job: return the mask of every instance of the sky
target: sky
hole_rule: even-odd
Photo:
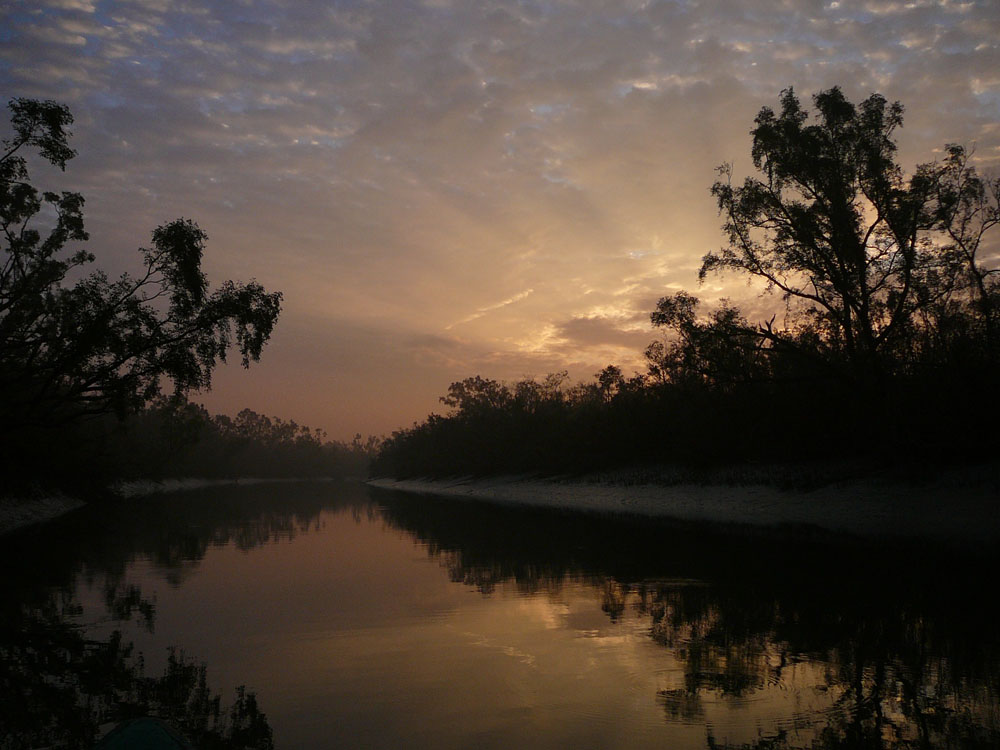
[[[584,380],[609,363],[629,373],[643,370],[642,351],[656,336],[648,317],[660,297],[686,288],[710,305],[725,296],[755,312],[776,304],[735,278],[696,279],[701,257],[725,242],[710,189],[720,163],[733,163],[736,180],[752,173],[749,132],[762,105],[777,107],[780,90],[792,86],[802,99],[838,84],[855,103],[876,91],[907,108],[898,159],[905,170],[939,157],[945,142],[973,146],[979,170],[1000,167],[1000,8],[996,1],[858,0],[497,1],[448,0],[372,1],[7,0],[0,7],[0,94],[61,101],[74,112],[73,144],[80,154],[62,172],[37,167],[32,181],[43,188],[83,193],[90,249],[108,272],[139,271],[139,253],[155,226],[182,216],[196,221],[210,236],[203,265],[211,282],[255,279],[285,296],[282,316],[260,363],[245,372],[236,356],[216,373],[213,391],[193,396],[212,410],[233,414],[243,407],[326,430],[332,439],[389,432],[446,409],[438,400],[451,382],[476,374],[508,381],[564,370]]]

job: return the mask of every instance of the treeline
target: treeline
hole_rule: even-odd
[[[733,271],[779,297],[772,317],[754,323],[727,301],[706,315],[696,297],[684,291],[661,299],[650,318],[665,335],[646,349],[647,372],[626,378],[616,366],[607,366],[592,382],[565,386],[565,373],[507,384],[476,376],[453,384],[442,401],[453,410],[446,416],[433,415],[387,440],[372,468],[377,474],[398,476],[580,471],[652,463],[696,467],[749,462],[852,461],[878,466],[995,459],[1000,405],[992,393],[1000,379],[1000,270],[988,234],[1000,221],[1000,178],[980,176],[967,149],[949,144],[942,160],[920,165],[908,178],[896,163],[893,133],[902,123],[902,107],[876,95],[855,106],[836,87],[813,97],[818,111],[813,122],[791,89],[782,93],[780,113],[763,107],[754,123],[752,156],[760,176],[734,184],[731,165],[723,165],[713,189],[729,244],[703,258],[700,276]]]
[[[7,480],[6,490],[16,495],[36,488],[59,489],[78,495],[98,494],[119,481],[177,478],[227,479],[244,477],[271,478],[365,477],[378,445],[377,438],[356,436],[351,443],[329,440],[323,431],[244,409],[234,417],[210,413],[206,408],[183,397],[159,397],[145,408],[123,419],[110,414],[73,424],[57,432],[47,430],[23,431],[21,442],[0,458]]]
[[[861,467],[978,461],[995,458],[998,445],[996,426],[1000,408],[985,399],[978,409],[969,409],[975,393],[988,393],[1000,375],[995,363],[989,368],[949,368],[893,378],[890,391],[877,403],[830,379],[763,380],[724,384],[712,380],[664,381],[647,374],[626,378],[612,365],[598,373],[592,382],[553,387],[563,373],[540,380],[526,379],[510,384],[476,376],[452,385],[444,400],[456,406],[448,416],[433,414],[420,423],[394,433],[384,442],[370,469],[373,475],[395,477],[481,475],[512,473],[576,473],[644,466],[682,466],[691,475],[740,464],[771,465],[837,463]]]
[[[166,478],[177,477],[222,478],[255,477],[261,478],[350,477],[366,477],[369,461],[379,445],[377,438],[357,435],[351,443],[329,440],[325,432],[276,417],[269,417],[245,408],[234,417],[209,413],[205,407],[182,398],[162,398],[124,422],[114,425],[108,437],[108,459],[122,478]]]

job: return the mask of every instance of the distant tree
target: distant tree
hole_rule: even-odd
[[[214,368],[234,345],[239,349],[244,367],[258,360],[280,312],[281,293],[267,293],[260,284],[227,281],[212,292],[200,265],[207,235],[192,221],[181,218],[154,229],[150,248],[140,249],[143,271],[136,277],[126,274],[112,280],[100,269],[80,278],[80,270],[96,259],[85,249],[68,250],[68,244],[89,239],[83,225],[83,196],[72,192],[40,192],[30,184],[25,150],[33,149],[44,159],[62,170],[75,153],[69,146],[71,115],[65,105],[19,98],[9,102],[13,135],[3,140],[0,150],[0,413],[0,432],[65,424],[89,415],[131,412],[153,399],[167,380],[180,393],[209,386]]]
[[[658,382],[719,385],[751,380],[761,375],[765,369],[760,351],[761,342],[754,327],[733,307],[726,302],[706,320],[700,320],[697,315],[698,299],[687,292],[680,292],[660,299],[650,317],[654,327],[666,329],[674,334],[669,342],[654,341],[645,352],[650,375]]]
[[[353,438],[350,444],[350,449],[354,454],[370,458],[376,455],[384,438],[374,435],[370,435],[363,437],[361,433],[356,433]]]
[[[504,411],[512,402],[513,396],[510,390],[504,383],[476,375],[451,384],[448,389],[448,394],[439,398],[442,403],[457,410],[458,414],[464,417],[480,415],[495,411]]]
[[[619,391],[624,387],[626,380],[619,366],[613,365],[608,365],[595,375],[602,399],[606,402],[610,402]]]
[[[547,374],[543,380],[539,382],[533,378],[525,378],[519,381],[514,385],[513,392],[514,406],[520,412],[526,414],[534,414],[547,408],[558,408],[564,404],[565,398],[562,387],[568,376],[568,372],[564,370]]]

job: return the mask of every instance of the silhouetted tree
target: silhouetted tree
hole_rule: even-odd
[[[604,402],[610,402],[619,392],[625,386],[625,379],[620,368],[615,365],[608,365],[595,376]]]
[[[949,258],[957,253],[966,259],[972,286],[981,273],[974,257],[983,233],[997,218],[982,202],[984,185],[959,149],[953,150],[946,164],[921,166],[908,181],[895,160],[894,132],[902,123],[903,107],[874,94],[855,107],[836,86],[813,97],[819,115],[812,124],[792,88],[782,92],[780,114],[764,106],[754,122],[752,158],[761,175],[733,186],[731,164],[719,168],[723,178],[712,186],[730,244],[704,257],[699,276],[730,269],[755,277],[782,294],[790,313],[788,326],[774,326],[774,317],[756,330],[772,352],[821,359],[830,370],[866,389],[880,390],[889,369],[910,357],[916,313],[954,290],[955,265]],[[936,245],[928,233],[936,229],[952,235],[954,250]]]
[[[1000,223],[1000,177],[987,178],[980,176],[970,162],[971,153],[960,145],[948,144],[946,148],[947,155],[944,161],[921,165],[917,176],[928,185],[931,198],[930,213],[933,220],[933,228],[943,234],[944,260],[947,265],[946,280],[953,282],[949,292],[957,291],[960,301],[964,296],[973,302],[975,315],[971,316],[975,324],[977,318],[988,344],[996,345],[998,330],[997,313],[1000,295],[999,268],[986,268],[980,254],[984,235]]]
[[[504,384],[491,379],[484,379],[478,375],[450,384],[447,395],[440,398],[441,403],[454,408],[463,416],[470,416],[483,413],[489,410],[501,410],[511,403],[512,395],[509,388]]]
[[[672,296],[661,298],[650,317],[652,326],[674,332],[670,342],[655,342],[646,349],[645,354],[651,375],[659,382],[723,385],[729,383],[750,380],[764,373],[765,367],[761,353],[761,342],[756,331],[737,309],[725,303],[705,321],[698,320],[696,312],[700,300],[685,292],[679,292]]]
[[[140,249],[143,271],[137,276],[125,275],[113,280],[100,270],[71,282],[96,256],[83,249],[69,250],[67,244],[87,240],[82,213],[84,198],[76,192],[39,192],[30,182],[24,150],[31,149],[62,170],[75,153],[69,146],[71,115],[66,107],[55,102],[14,99],[9,104],[13,134],[2,142],[0,165],[0,432],[62,425],[88,415],[131,412],[157,396],[165,379],[179,392],[208,387],[213,370],[234,344],[239,349],[244,367],[258,360],[280,312],[281,293],[269,293],[255,281],[243,284],[227,281],[212,292],[200,265],[207,235],[192,220],[179,219],[154,229],[150,248]]]

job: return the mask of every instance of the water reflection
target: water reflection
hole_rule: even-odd
[[[1000,637],[992,584],[1000,567],[994,554],[886,541],[874,543],[800,530],[757,532],[692,524],[672,524],[500,507],[342,486],[305,485],[212,490],[112,506],[9,538],[2,554],[5,568],[31,572],[3,581],[2,689],[5,695],[39,693],[28,681],[43,650],[51,663],[101,664],[122,679],[115,705],[132,705],[157,693],[135,668],[134,655],[113,635],[96,643],[80,626],[79,590],[98,590],[106,618],[152,627],[158,608],[129,577],[139,560],[173,589],[185,590],[213,548],[239,550],[211,580],[233,586],[233,572],[261,575],[274,561],[239,568],[262,548],[291,550],[271,579],[257,578],[258,606],[275,610],[254,642],[271,644],[275,661],[258,664],[258,685],[279,662],[315,667],[315,706],[336,706],[349,700],[356,715],[387,690],[386,679],[404,680],[393,694],[417,698],[426,683],[391,670],[402,661],[414,669],[419,657],[381,639],[399,617],[415,624],[409,634],[435,661],[446,648],[478,669],[483,657],[462,657],[464,647],[497,651],[537,670],[547,656],[566,671],[541,676],[566,691],[574,690],[574,665],[562,663],[579,649],[532,653],[530,641],[498,638],[506,624],[484,634],[453,613],[453,600],[417,613],[430,588],[400,598],[416,578],[403,567],[414,545],[443,568],[449,579],[481,593],[481,602],[519,600],[526,618],[546,602],[567,601],[578,632],[612,644],[608,633],[633,633],[666,658],[629,666],[636,670],[661,670],[636,681],[673,746],[780,748],[971,748],[1000,746]],[[110,706],[104,693],[84,694],[95,673],[89,668],[56,683],[74,686],[59,699],[70,705]],[[189,662],[167,663],[167,683],[184,674],[191,705],[219,706],[218,697],[195,700],[205,675]],[[355,736],[403,721],[373,704],[368,718],[337,715]],[[519,704],[487,707],[458,702],[450,711],[474,724],[513,710],[531,709],[524,697]],[[375,546],[380,533],[404,538],[402,553]],[[311,740],[301,746],[318,746],[330,734],[326,713]],[[0,721],[40,715],[37,710],[11,709]],[[439,734],[425,732],[426,746],[449,746]],[[337,650],[345,642],[365,647],[352,658]],[[581,590],[593,601],[592,615],[577,606]],[[341,678],[367,666],[374,675],[356,674],[355,684]],[[498,611],[479,609],[475,617],[496,619]],[[29,644],[40,637],[51,644],[41,651]],[[213,660],[219,653],[205,647],[198,655]],[[294,692],[286,702],[296,706],[306,698]],[[536,727],[535,744],[544,747],[547,738]],[[352,569],[369,568],[365,585]],[[510,737],[496,736],[494,746],[511,745]],[[634,736],[622,735],[621,745],[636,745]],[[226,590],[211,593],[231,606]],[[311,718],[299,713],[293,721],[304,726]],[[518,609],[506,607],[503,617],[517,617]],[[408,704],[408,722],[420,715]],[[589,712],[608,709],[587,703]]]
[[[363,508],[367,502],[362,490],[351,484],[351,492],[325,483],[303,483],[292,485],[253,485],[182,492],[166,497],[143,498],[107,503],[102,507],[85,509],[42,527],[26,530],[17,536],[17,544],[23,551],[34,546],[33,539],[42,539],[44,551],[33,561],[43,569],[36,570],[29,585],[37,586],[40,576],[48,576],[48,585],[58,585],[80,572],[120,579],[129,565],[137,559],[149,560],[172,582],[179,585],[210,548],[230,544],[244,551],[275,542],[291,540],[316,527],[322,510],[340,507]]]
[[[83,610],[73,597],[58,591],[36,602],[13,603],[5,597],[0,640],[0,749],[13,750],[42,747],[90,748],[101,731],[129,719],[153,715],[169,722],[198,747],[235,750],[239,748],[273,749],[272,730],[253,693],[240,686],[231,705],[223,708],[222,697],[209,689],[205,665],[188,658],[181,650],[171,648],[162,674],[147,676],[143,658],[117,629],[105,638],[89,635],[79,618]],[[136,587],[129,586],[111,599],[108,612],[118,621],[129,619],[136,611],[150,630],[153,626],[153,609]]]
[[[5,538],[0,560],[3,569],[21,574],[4,576],[0,588],[0,750],[47,746],[90,748],[101,729],[131,718],[153,714],[174,724],[199,748],[272,748],[272,731],[252,692],[238,686],[234,700],[227,704],[208,685],[205,665],[176,648],[170,647],[163,672],[148,676],[144,659],[116,628],[108,634],[94,634],[102,620],[120,625],[135,619],[146,632],[154,630],[156,606],[137,585],[127,582],[127,567],[137,559],[150,560],[171,584],[178,587],[211,547],[232,543],[242,551],[291,538],[316,527],[321,509],[331,506],[329,489],[308,484],[289,494],[287,502],[275,508],[273,490],[253,486],[238,495],[179,494],[168,503],[134,501],[85,510],[43,527],[31,528]],[[86,611],[77,596],[82,583],[100,591],[103,612]]]
[[[810,747],[830,748],[993,747],[1000,745],[1000,648],[996,598],[988,582],[996,580],[997,558],[990,554],[963,555],[953,548],[932,549],[912,543],[859,540],[815,533],[754,532],[697,525],[607,519],[411,497],[382,492],[376,494],[388,522],[413,534],[447,567],[451,578],[489,594],[503,581],[513,581],[521,592],[550,590],[568,578],[588,581],[599,593],[603,610],[612,621],[630,612],[648,618],[650,638],[672,651],[683,666],[683,682],[657,692],[668,722],[706,723],[706,746],[713,748],[730,746],[706,718],[707,699],[747,707],[747,723],[760,721],[752,702],[769,700],[778,692],[797,691],[800,705],[762,732],[757,742],[736,746],[763,748]]]

